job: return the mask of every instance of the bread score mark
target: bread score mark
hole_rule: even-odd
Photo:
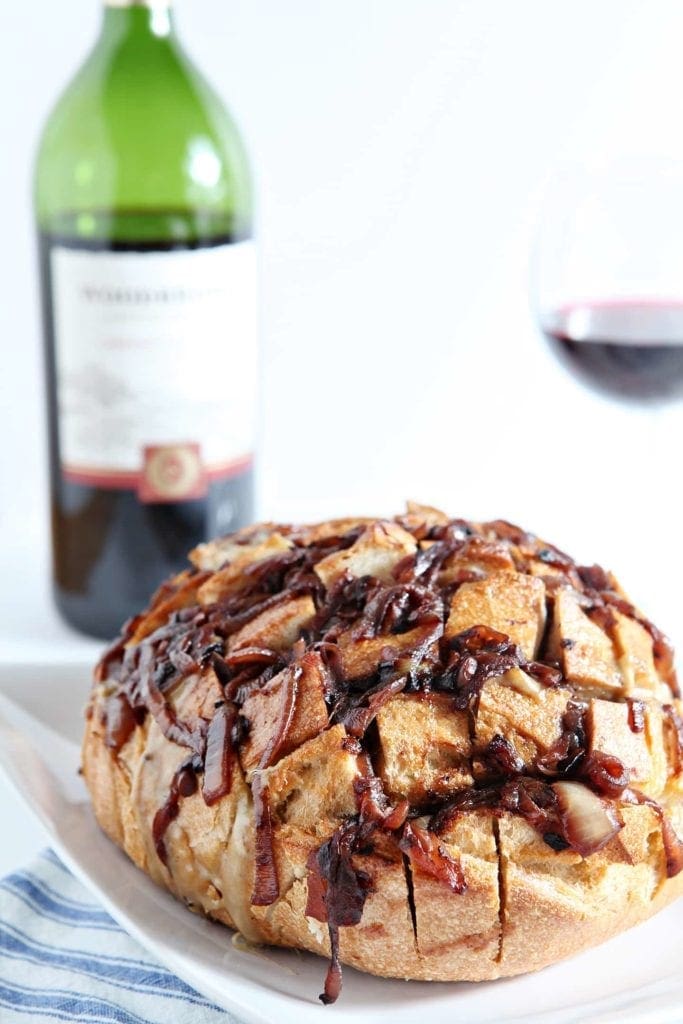
[[[461,864],[450,855],[434,834],[421,827],[415,822],[406,822],[398,846],[416,869],[440,882],[457,895],[466,892],[467,885]]]

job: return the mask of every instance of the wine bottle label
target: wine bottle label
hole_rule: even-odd
[[[246,241],[193,249],[161,251],[95,251],[54,244],[50,254],[54,326],[60,459],[64,475],[73,482],[112,488],[136,488],[142,502],[175,501],[203,497],[211,480],[236,474],[249,465],[253,448],[257,373],[256,262],[254,243]]]

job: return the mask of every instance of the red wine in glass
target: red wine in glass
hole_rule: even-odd
[[[579,303],[562,307],[542,318],[543,330],[551,345],[562,360],[580,379],[592,387],[622,399],[644,402],[660,402],[683,397],[683,302],[633,299]]]

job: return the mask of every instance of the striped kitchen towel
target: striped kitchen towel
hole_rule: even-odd
[[[235,1024],[235,1018],[216,1007],[155,961],[105,913],[51,851],[45,851],[29,869],[12,874],[0,882],[0,1021],[4,1024],[24,1024],[41,1021],[136,1024]]]

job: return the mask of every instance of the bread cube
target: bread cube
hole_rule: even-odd
[[[630,773],[632,783],[639,788],[647,788],[653,785],[658,786],[659,780],[653,778],[654,767],[648,745],[646,731],[634,733],[629,724],[629,710],[627,704],[597,699],[592,699],[589,704],[586,720],[590,752],[597,751],[615,756],[620,759]]]
[[[489,681],[482,687],[475,724],[475,753],[482,754],[495,735],[500,735],[507,741],[526,766],[532,768],[539,757],[546,753],[562,734],[562,718],[572,695],[569,690],[542,688],[533,695],[521,692],[515,682],[516,669],[511,673]],[[507,679],[508,675],[512,675],[512,686]]]
[[[293,547],[292,543],[279,533],[274,532],[261,542],[250,546],[239,546],[239,552],[234,554],[232,560],[203,584],[198,593],[199,602],[203,605],[208,605],[228,598],[249,586],[252,578],[244,571],[251,565],[271,558],[288,551]]]
[[[409,865],[412,883],[418,954],[430,960],[421,967],[419,976],[431,980],[449,979],[457,975],[461,958],[467,978],[475,980],[473,964],[479,965],[482,979],[491,976],[493,962],[498,958],[501,932],[499,892],[498,859],[492,819],[485,813],[471,813],[457,819],[439,839],[446,853],[461,864],[467,888],[463,893],[453,893],[442,882],[427,875],[412,861]],[[472,957],[472,949],[477,949],[476,963]]]
[[[427,644],[429,651],[439,641],[431,624],[417,627],[404,633],[382,635],[365,639],[356,639],[350,631],[340,634],[338,644],[342,673],[347,680],[354,680],[369,676],[375,672],[381,664],[395,661],[404,654],[408,656],[421,648],[431,638],[431,642]]]
[[[250,646],[259,646],[278,651],[286,651],[291,647],[314,616],[316,611],[314,602],[310,596],[295,597],[269,608],[257,615],[229,638],[229,652]]]
[[[622,690],[622,680],[618,662],[611,640],[601,628],[589,618],[580,606],[577,593],[570,588],[558,590],[555,595],[550,641],[550,649],[560,661],[566,678],[577,686],[616,694]]]
[[[387,793],[394,799],[407,798],[412,805],[419,805],[432,796],[445,796],[473,782],[469,767],[471,748],[467,713],[454,710],[452,699],[447,696],[431,694],[427,695],[400,695],[391,699],[379,710],[376,720],[379,733],[380,754],[378,771],[383,781]]]
[[[262,774],[263,783],[267,788],[269,801],[275,821],[294,825],[315,835],[330,835],[329,823],[356,814],[356,797],[353,783],[361,777],[358,755],[354,751],[344,728],[339,724],[307,741]]]
[[[300,661],[289,666],[275,676],[260,689],[254,691],[245,699],[240,713],[248,723],[250,729],[241,749],[242,766],[249,779],[267,752],[269,763],[275,763],[307,740],[318,735],[327,727],[329,717],[324,698],[325,669],[319,654],[308,651]],[[280,726],[292,700],[291,719],[285,735],[279,738]]]
[[[628,696],[645,697],[658,694],[662,685],[654,663],[652,638],[648,632],[640,623],[614,609],[613,614],[615,619],[614,638],[623,684],[624,691]]]
[[[315,572],[328,590],[336,580],[346,573],[355,578],[371,576],[387,583],[393,582],[393,570],[405,557],[415,553],[417,545],[412,535],[395,523],[387,521],[377,521],[367,528],[350,548],[344,549],[329,555],[315,565]]]
[[[520,646],[528,660],[535,657],[544,630],[546,613],[545,604],[545,587],[542,580],[514,572],[501,571],[494,573],[482,580],[462,584],[453,597],[449,616],[446,626],[446,637],[452,637],[475,625],[483,624],[507,635]]]

